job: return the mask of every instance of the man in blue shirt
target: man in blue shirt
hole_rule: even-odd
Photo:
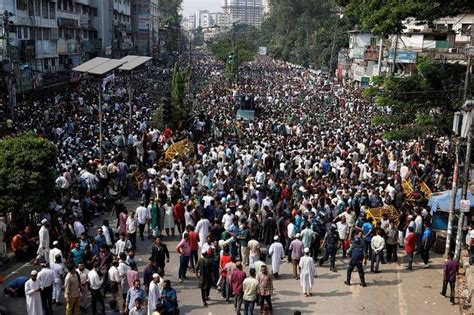
[[[428,266],[429,258],[429,253],[432,240],[432,231],[429,225],[425,224],[425,229],[422,236],[422,240],[421,242],[422,244],[420,248],[421,252],[421,256],[425,265]]]
[[[145,291],[141,288],[141,284],[139,279],[137,279],[132,283],[135,285],[128,290],[126,300],[126,312],[130,310],[135,307],[135,300],[138,298],[142,300],[142,301],[145,300]]]
[[[363,237],[365,241],[366,245],[365,250],[365,259],[364,264],[366,264],[367,260],[367,258],[372,256],[371,242],[373,234],[373,226],[369,218],[368,218],[364,215],[363,220],[364,218],[364,223],[362,226]]]
[[[4,289],[4,293],[5,295],[9,295],[13,297],[18,296],[25,296],[25,292],[24,287],[29,278],[26,276],[21,276],[16,278],[12,281],[6,284]]]

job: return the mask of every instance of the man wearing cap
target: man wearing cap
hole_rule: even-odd
[[[49,261],[51,265],[55,260],[56,255],[60,255],[63,262],[64,259],[63,258],[62,251],[58,248],[58,244],[59,244],[57,240],[56,240],[52,243],[53,247],[49,253]]]
[[[44,219],[41,222],[42,225],[39,231],[39,244],[37,254],[37,260],[39,260],[39,258],[43,256],[47,264],[49,261],[50,239],[48,227],[49,225],[48,220]]]
[[[152,313],[156,311],[156,307],[160,302],[161,304],[161,293],[160,282],[160,278],[158,273],[155,273],[152,275],[153,279],[149,284],[148,295],[148,310],[147,315],[152,315]]]
[[[279,236],[275,236],[274,238],[274,242],[270,247],[268,253],[272,260],[272,271],[273,275],[277,280],[279,276],[280,265],[282,260],[284,256],[284,250],[283,246],[279,241]]]
[[[299,262],[304,253],[304,245],[301,239],[301,236],[298,232],[295,239],[290,243],[289,250],[291,253],[291,257],[293,265],[293,275],[296,280],[298,280],[298,270]]]
[[[198,261],[196,268],[196,274],[199,280],[198,282],[198,286],[201,290],[201,295],[202,301],[204,306],[207,306],[207,300],[209,300],[210,289],[212,284],[212,260],[208,256],[212,255],[212,249],[208,249],[207,251],[203,250],[202,253],[202,257]]]
[[[226,212],[223,217],[222,220],[223,225],[224,223],[224,229],[227,231],[229,231],[230,227],[232,226],[233,220],[234,215],[231,213],[231,209],[230,208],[226,208]]]
[[[30,274],[31,278],[25,283],[25,294],[26,298],[27,314],[36,315],[44,315],[41,300],[41,293],[40,283],[37,279],[38,274],[36,270],[32,270]]]

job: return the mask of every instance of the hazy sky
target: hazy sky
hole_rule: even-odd
[[[188,17],[193,14],[196,10],[208,10],[212,12],[222,12],[221,3],[222,5],[222,0],[184,0],[182,5],[183,9],[183,17]]]

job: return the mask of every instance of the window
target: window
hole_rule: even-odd
[[[36,16],[40,16],[40,14],[41,10],[40,12],[41,7],[40,2],[41,4],[41,0],[34,0],[34,7],[35,7],[34,11],[34,15]]]
[[[23,27],[19,26],[16,28],[17,37],[19,40],[23,39],[22,28]]]
[[[27,0],[17,0],[17,9],[20,10],[26,10],[27,8]]]
[[[55,2],[51,2],[50,5],[50,19],[56,19],[55,10],[56,12],[56,4]]]
[[[51,40],[51,30],[48,28],[44,28],[43,31],[43,40],[49,40],[47,41]]]
[[[61,10],[62,8],[62,1],[60,0],[58,0],[57,5],[58,10]]]
[[[470,36],[471,34],[471,24],[462,24],[461,29],[461,35],[464,36]]]
[[[44,69],[47,70],[48,68],[48,58],[45,58],[43,59],[44,63],[43,61],[44,65]]]
[[[48,0],[42,0],[42,17],[46,19],[48,18],[49,5]]]

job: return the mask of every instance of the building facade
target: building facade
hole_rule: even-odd
[[[222,0],[222,6],[225,16],[226,14],[227,27],[230,27],[233,22],[239,20],[239,23],[247,24],[252,25],[256,27],[260,27],[262,22],[263,14],[264,9],[262,0]]]
[[[131,12],[132,20],[132,39],[134,46],[133,52],[142,55],[152,55],[152,52],[157,50],[159,31],[159,0],[132,0],[132,8]]]

